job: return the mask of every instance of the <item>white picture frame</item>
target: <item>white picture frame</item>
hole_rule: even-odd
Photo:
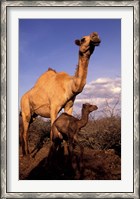
[[[2,118],[1,123],[1,198],[59,198],[64,198],[62,197],[71,198],[122,198],[139,198],[139,164],[138,160],[139,154],[139,119],[138,121],[139,113],[139,89],[138,91],[139,83],[139,64],[138,60],[139,56],[139,28],[138,30],[139,22],[139,5],[138,1],[120,1],[116,2],[108,1],[58,1],[1,1],[1,55],[2,59],[1,66],[1,113]],[[87,183],[85,186],[85,190],[80,192],[74,191],[66,191],[56,192],[51,191],[43,192],[39,192],[38,190],[29,192],[28,190],[26,193],[26,188],[22,191],[8,191],[9,182],[9,176],[6,176],[11,172],[6,168],[10,168],[6,164],[13,160],[10,160],[11,156],[9,156],[7,152],[8,146],[11,141],[7,139],[9,131],[9,127],[7,121],[8,119],[10,122],[9,109],[9,100],[8,96],[13,95],[6,92],[10,92],[8,88],[9,84],[8,82],[11,74],[13,74],[12,69],[9,68],[9,54],[6,52],[10,52],[8,49],[12,42],[8,36],[7,27],[10,24],[8,20],[8,14],[13,6],[17,9],[22,7],[26,9],[35,8],[42,8],[49,7],[47,8],[59,7],[60,10],[62,6],[63,7],[79,7],[84,8],[88,7],[99,8],[103,7],[107,9],[108,7],[112,8],[116,7],[117,8],[133,8],[133,42],[132,40],[133,47],[131,55],[133,60],[133,76],[131,73],[130,76],[133,82],[133,92],[130,92],[130,98],[133,98],[133,115],[134,116],[130,117],[133,124],[133,139],[132,143],[133,147],[133,151],[130,152],[133,154],[133,163],[131,172],[133,173],[133,178],[131,178],[133,187],[130,191],[128,189],[115,192],[104,191],[100,190],[88,191],[86,189]],[[31,185],[34,186],[34,182],[30,182],[31,184],[27,183],[27,187]],[[17,40],[18,36],[18,32],[16,32],[14,36]],[[79,182],[79,186],[84,186],[83,182]],[[14,75],[16,73],[18,79],[18,71],[14,71]],[[15,15],[15,21],[19,17]],[[21,182],[21,186],[24,186],[24,182]],[[72,182],[67,182],[68,186],[72,186],[69,184]],[[53,186],[54,182],[49,183]],[[111,186],[112,181],[108,186]],[[14,99],[18,102],[17,98]],[[16,174],[14,178],[17,178]],[[76,186],[78,185],[73,182]],[[17,25],[17,23],[14,24]]]

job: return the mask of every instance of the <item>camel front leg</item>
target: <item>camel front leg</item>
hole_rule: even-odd
[[[50,139],[52,143],[53,134],[52,127],[52,126],[57,117],[58,111],[53,109],[51,111],[51,126]]]
[[[70,115],[72,115],[73,109],[73,107],[67,108],[69,107],[65,108],[64,107],[64,112],[65,112]]]
[[[72,115],[73,110],[73,106],[75,98],[74,96],[70,101],[67,102],[64,108],[64,112],[68,113],[68,114]]]

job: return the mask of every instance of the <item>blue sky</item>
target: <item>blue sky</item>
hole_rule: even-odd
[[[72,75],[74,74],[76,66],[78,62],[78,54],[79,48],[74,44],[75,39],[79,39],[83,36],[88,35],[93,32],[98,32],[101,39],[101,43],[99,47],[96,47],[95,51],[91,57],[88,70],[87,80],[87,84],[102,78],[109,78],[114,79],[121,76],[121,19],[20,19],[19,22],[19,101],[21,96],[33,86],[39,76],[48,69],[48,67],[54,68],[57,71],[64,71]]]

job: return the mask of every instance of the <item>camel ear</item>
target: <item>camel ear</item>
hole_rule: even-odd
[[[86,104],[83,104],[83,108],[87,107],[86,106]]]
[[[79,46],[81,45],[80,40],[75,40],[75,44]]]

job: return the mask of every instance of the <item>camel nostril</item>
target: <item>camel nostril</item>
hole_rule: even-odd
[[[99,109],[98,108],[95,104],[94,109],[95,110]]]

